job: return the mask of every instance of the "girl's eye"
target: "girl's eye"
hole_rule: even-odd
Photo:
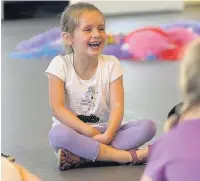
[[[89,28],[87,29],[83,30],[85,31],[91,31],[91,29]]]
[[[100,31],[104,31],[106,29],[104,28],[100,28]]]

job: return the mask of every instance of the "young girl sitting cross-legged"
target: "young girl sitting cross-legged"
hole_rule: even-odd
[[[150,120],[131,121],[123,124],[124,108],[123,71],[119,61],[116,57],[109,55],[104,55],[100,53],[104,47],[106,40],[105,23],[105,19],[101,11],[91,4],[80,2],[68,6],[62,14],[61,21],[62,38],[66,46],[70,47],[72,51],[63,56],[56,56],[51,62],[45,72],[49,80],[49,89],[50,105],[54,116],[53,119],[54,123],[49,133],[49,140],[54,150],[58,155],[59,166],[60,170],[64,170],[78,166],[86,162],[105,161],[116,162],[126,164],[135,164],[146,161],[148,153],[148,147],[138,150],[138,148],[143,145],[154,137],[156,130],[154,122]]]

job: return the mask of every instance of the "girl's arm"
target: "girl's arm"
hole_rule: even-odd
[[[124,95],[123,80],[123,76],[120,76],[119,78],[114,81],[110,84],[110,104],[111,110],[110,114],[108,127],[105,133],[108,137],[112,140],[112,139],[115,135],[123,119],[124,113]]]
[[[64,124],[72,128],[76,131],[88,137],[92,137],[100,133],[99,131],[93,128],[80,120],[77,116],[67,109],[65,107],[65,92],[64,83],[62,80],[55,76],[51,74],[48,74],[49,82],[49,96],[50,106],[54,116]]]

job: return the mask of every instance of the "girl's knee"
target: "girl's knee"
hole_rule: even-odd
[[[142,123],[141,124],[142,130],[145,134],[146,132],[147,138],[149,138],[149,140],[153,138],[155,136],[156,132],[156,125],[154,121],[150,120],[144,120],[140,122]]]
[[[57,125],[51,128],[51,130],[49,132],[49,141],[53,148],[56,150],[62,146],[63,144],[65,145],[69,145],[72,143],[69,143],[73,140],[74,134],[74,130],[73,130],[70,128],[64,125],[60,124],[58,125]]]

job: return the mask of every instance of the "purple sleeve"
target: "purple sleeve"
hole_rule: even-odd
[[[164,155],[166,155],[163,152],[164,148],[162,142],[158,141],[152,145],[151,145],[149,153],[149,160],[146,166],[144,171],[144,175],[148,177],[154,181],[165,181],[164,174],[165,162],[166,164],[165,159]]]

